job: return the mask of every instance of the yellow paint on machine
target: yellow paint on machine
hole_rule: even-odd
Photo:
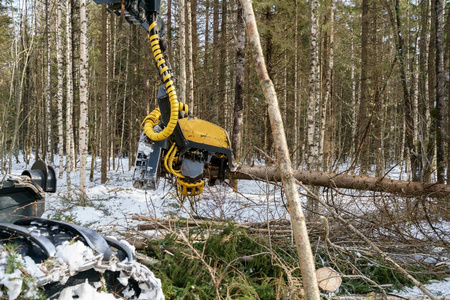
[[[178,120],[180,126],[187,140],[198,143],[224,148],[230,148],[229,137],[225,130],[221,127],[207,121],[195,118],[183,118]]]

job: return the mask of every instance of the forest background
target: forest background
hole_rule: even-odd
[[[402,168],[402,179],[418,181],[446,183],[449,178],[450,108],[447,104],[450,92],[450,7],[447,1],[330,1],[254,1],[267,67],[277,91],[293,163],[299,169],[335,171],[345,164],[349,172],[382,176],[394,165]],[[13,156],[21,149],[26,156],[33,152],[52,164],[54,153],[71,153],[72,160],[66,160],[70,171],[75,168],[74,162],[88,152],[94,156],[102,156],[102,174],[113,167],[108,157],[129,156],[132,164],[140,131],[140,121],[156,106],[155,97],[159,83],[145,31],[138,27],[128,25],[93,2],[76,1],[1,1],[1,8],[0,131],[1,167],[3,171],[9,170]],[[168,53],[181,99],[188,103],[196,116],[223,126],[232,136],[236,161],[249,163],[275,155],[266,105],[255,74],[249,49],[245,44],[245,30],[238,16],[239,10],[236,1],[203,0],[185,1],[167,1],[162,2],[162,16],[167,23]],[[65,167],[61,159],[60,174]]]
[[[335,171],[345,163],[351,172],[381,176],[393,165],[401,166],[406,180],[446,183],[450,163],[449,110],[450,36],[450,7],[447,1],[329,1],[254,1],[268,70],[277,91],[293,161],[296,167],[312,170]],[[20,150],[52,162],[54,153],[73,153],[72,166],[81,152],[83,142],[91,155],[101,155],[110,168],[108,157],[122,155],[134,157],[139,133],[140,122],[155,106],[156,91],[159,84],[149,49],[149,41],[143,29],[126,24],[91,1],[87,1],[87,20],[87,32],[83,32],[79,1],[3,1],[1,11],[0,142],[2,170],[8,170],[11,161],[8,157]],[[174,74],[177,79],[180,98],[190,105],[194,115],[224,127],[232,137],[236,161],[250,162],[263,158],[261,152],[271,157],[274,152],[267,111],[247,47],[236,47],[245,30],[238,18],[238,7],[236,1],[202,0],[184,1],[163,1],[162,16],[167,23],[168,53]],[[243,125],[232,126],[239,117]],[[80,42],[87,35],[86,45]]]

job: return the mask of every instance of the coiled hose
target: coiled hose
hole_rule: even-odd
[[[186,104],[178,102],[176,93],[173,81],[170,79],[172,76],[169,71],[169,68],[165,61],[164,56],[160,48],[159,40],[159,36],[155,28],[158,22],[154,21],[149,27],[149,33],[152,51],[162,80],[165,85],[166,92],[169,96],[170,110],[170,118],[168,123],[164,129],[159,132],[155,132],[153,128],[155,125],[159,124],[159,117],[162,116],[158,107],[154,110],[146,117],[142,123],[143,130],[150,139],[154,141],[160,141],[165,139],[172,134],[177,124],[179,111],[183,111],[188,112],[188,108]]]

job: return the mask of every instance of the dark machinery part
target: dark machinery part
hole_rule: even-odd
[[[160,0],[123,0],[94,0],[95,3],[100,4],[104,4],[108,5],[108,10],[114,13],[119,16],[123,13],[125,18],[127,22],[133,25],[139,25],[148,31],[149,27],[150,21],[148,21],[148,14],[158,14],[160,10]],[[122,2],[123,4],[123,11],[122,8]]]
[[[169,63],[165,54],[166,44],[164,32],[164,24],[158,16],[160,9],[160,0],[93,0],[98,4],[108,4],[109,11],[119,15],[123,15],[130,24],[139,25],[149,32],[150,42],[155,61],[162,83],[158,91],[157,99],[159,107],[150,113],[144,120],[142,125],[145,136],[141,136],[136,157],[135,170],[133,176],[133,184],[136,188],[149,189],[154,189],[158,187],[159,178],[164,174],[177,178],[177,189],[181,194],[191,196],[200,194],[203,190],[205,174],[212,174],[209,170],[216,169],[215,176],[207,176],[211,185],[218,181],[223,182],[232,162],[230,140],[225,130],[214,124],[190,116],[186,117],[189,113],[186,105],[178,101]]]
[[[45,192],[56,193],[56,187],[57,183],[56,176],[54,169],[46,164],[41,160],[37,160],[32,166],[31,170],[24,170],[21,175],[30,177],[31,181],[40,186]]]
[[[122,299],[136,299],[143,295],[153,294],[156,299],[163,299],[160,281],[156,279],[151,271],[144,266],[136,262],[136,258],[131,248],[122,242],[110,237],[105,237],[87,228],[68,223],[37,218],[17,220],[14,224],[0,223],[0,249],[5,245],[10,244],[14,245],[15,251],[23,257],[30,257],[36,265],[43,264],[47,266],[42,269],[50,269],[50,274],[43,273],[36,278],[36,284],[41,290],[47,299],[58,299],[65,288],[87,283],[97,288],[102,283],[102,289],[112,293]],[[88,258],[75,270],[68,270],[61,266],[61,262],[57,259],[59,246],[78,241],[94,250],[95,257]]]
[[[25,217],[40,217],[43,213],[45,209],[45,201],[44,203],[45,192],[56,193],[56,186],[57,182],[55,172],[51,166],[47,166],[43,161],[37,160],[33,165],[31,169],[23,171],[21,176],[10,175],[6,175],[0,184],[0,222],[13,222],[18,219]]]
[[[158,186],[161,173],[161,163],[163,155],[163,150],[167,148],[167,140],[157,142],[150,140],[143,131],[139,140],[133,177],[133,187],[146,190],[149,189],[155,190]]]
[[[25,226],[32,228],[39,228],[39,233],[44,236],[53,237],[53,243],[56,239],[55,238],[60,237],[63,232],[65,234],[63,239],[68,240],[80,239],[92,249],[100,253],[103,253],[103,259],[108,260],[112,254],[107,243],[100,234],[95,231],[94,230],[77,225],[63,222],[38,218],[28,218],[17,220],[14,224]]]

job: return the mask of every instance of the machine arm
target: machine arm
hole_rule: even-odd
[[[176,178],[178,191],[185,195],[191,196],[201,194],[204,184],[204,174],[211,174],[210,169],[218,169],[220,175],[216,177],[207,176],[212,184],[218,179],[222,182],[232,162],[229,138],[225,130],[214,124],[193,117],[185,118],[189,114],[187,105],[178,101],[172,74],[165,52],[166,46],[164,30],[164,24],[158,16],[160,8],[160,0],[93,0],[98,4],[107,4],[109,11],[124,17],[131,24],[141,26],[149,32],[150,44],[156,66],[162,83],[159,89],[157,97],[159,107],[153,110],[142,122],[143,133],[139,142],[133,178],[134,186],[145,189],[156,189],[161,174],[169,174]]]

